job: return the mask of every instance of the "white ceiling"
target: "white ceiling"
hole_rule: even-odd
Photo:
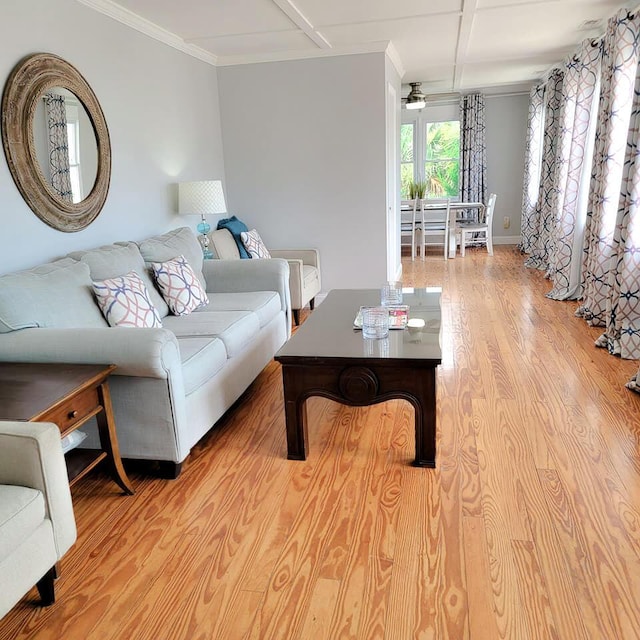
[[[214,64],[225,65],[350,53],[387,50],[400,71],[404,71],[403,82],[420,81],[424,92],[430,94],[464,91],[492,87],[508,90],[527,86],[576,49],[581,40],[603,34],[607,19],[619,8],[630,5],[619,0],[294,0],[205,0],[79,0],[84,3]]]

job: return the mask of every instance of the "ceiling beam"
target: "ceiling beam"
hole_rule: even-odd
[[[300,28],[308,38],[314,42],[320,49],[329,49],[333,46],[329,42],[310,22],[291,0],[272,0],[294,24]]]
[[[457,91],[461,86],[464,67],[474,19],[477,6],[479,0],[463,0],[463,6],[460,19],[456,53],[454,74],[452,90]]]

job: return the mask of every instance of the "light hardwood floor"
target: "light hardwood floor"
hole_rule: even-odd
[[[91,474],[72,491],[80,539],[62,562],[56,604],[48,610],[35,607],[35,590],[0,622],[0,639],[128,640],[283,639],[506,639],[627,640],[640,637],[640,398],[623,387],[638,363],[620,360],[592,346],[600,332],[574,317],[575,303],[558,303],[543,297],[549,286],[540,273],[522,268],[523,258],[511,247],[497,247],[492,259],[480,248],[448,262],[434,254],[425,261],[404,259],[405,283],[444,286],[443,362],[438,375],[438,469],[413,469],[412,408],[399,400],[367,408],[347,408],[319,398],[310,400],[310,458],[305,462],[286,461],[280,368],[270,364],[238,404],[193,452],[177,482],[131,474],[137,495],[125,498],[103,473]]]

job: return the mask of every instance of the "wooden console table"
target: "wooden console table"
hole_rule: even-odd
[[[120,456],[107,378],[116,367],[111,365],[40,364],[19,363],[0,363],[0,419],[4,420],[52,422],[58,425],[63,437],[76,430],[92,418],[96,417],[102,450],[73,448],[65,457],[71,486],[103,460],[107,460],[114,480],[126,494],[132,495],[134,491],[123,467]]]

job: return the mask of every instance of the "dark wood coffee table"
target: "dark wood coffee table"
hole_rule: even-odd
[[[305,400],[312,396],[322,396],[350,406],[365,406],[393,399],[405,399],[415,408],[416,466],[435,468],[436,403],[436,368],[441,362],[440,330],[441,326],[440,287],[405,291],[403,303],[410,305],[409,318],[424,326],[390,331],[387,340],[364,340],[361,331],[353,330],[353,321],[361,305],[379,305],[380,290],[333,290],[274,357],[282,364],[288,456],[291,460],[305,460],[308,453],[308,439]]]

